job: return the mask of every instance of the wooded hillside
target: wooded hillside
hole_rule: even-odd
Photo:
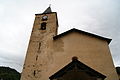
[[[20,73],[18,72],[14,69],[7,67],[0,67],[0,80],[20,80]]]

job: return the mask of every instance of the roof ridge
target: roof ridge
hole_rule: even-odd
[[[52,11],[50,6],[42,13],[51,13]]]
[[[63,36],[69,33],[73,32],[84,33],[84,34],[92,36],[100,39],[105,40],[109,43],[108,44],[110,43],[112,39],[111,39],[104,37],[91,33],[84,31],[74,28],[73,28],[69,30],[60,34],[53,37],[55,40],[58,39],[58,38]]]

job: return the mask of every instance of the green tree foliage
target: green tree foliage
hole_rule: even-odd
[[[18,72],[14,69],[7,67],[0,67],[0,80],[20,80],[20,73]]]

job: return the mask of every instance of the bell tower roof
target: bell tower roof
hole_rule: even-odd
[[[47,14],[45,13],[51,13],[52,11],[50,5],[43,13]]]

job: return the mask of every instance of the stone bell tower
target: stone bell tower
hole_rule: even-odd
[[[28,48],[25,61],[21,77],[21,80],[48,80],[46,79],[45,78],[45,74],[48,74],[46,73],[48,68],[47,69],[48,65],[52,62],[52,57],[51,55],[53,51],[53,35],[54,37],[57,33],[58,24],[57,20],[57,16],[56,12],[52,12],[50,7],[49,7],[41,14],[35,14],[35,19],[33,27],[32,32],[30,39]],[[44,74],[44,78],[43,76]]]

